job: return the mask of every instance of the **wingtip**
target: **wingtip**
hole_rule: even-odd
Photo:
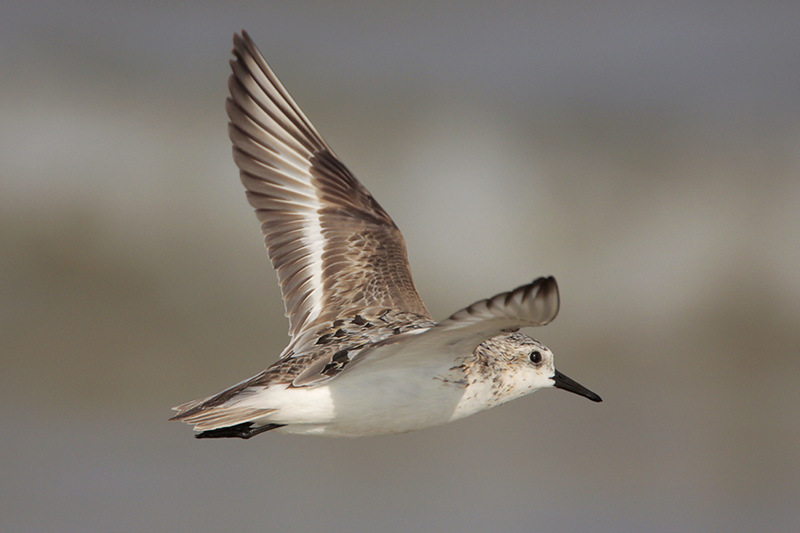
[[[233,52],[235,56],[242,52],[255,47],[254,42],[248,33],[248,32],[243,29],[239,32],[234,32],[233,37],[233,46],[234,44]]]
[[[545,277],[539,278],[533,282],[535,283],[540,280],[542,281],[539,291],[540,290],[545,301],[549,301],[555,304],[555,308],[552,312],[552,316],[548,322],[552,322],[557,316],[560,310],[560,291],[556,280],[554,276],[550,275]]]

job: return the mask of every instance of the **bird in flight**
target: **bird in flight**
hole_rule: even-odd
[[[543,326],[554,319],[559,309],[559,291],[554,277],[546,277],[465,307],[439,323],[432,319],[413,283],[403,235],[388,214],[343,164],[280,83],[247,33],[235,34],[227,108],[234,159],[248,199],[260,221],[270,259],[279,278],[291,339],[278,361],[264,371],[213,396],[179,405],[172,419],[192,424],[197,438],[251,437],[270,430],[286,433],[352,437],[405,432],[445,424],[548,387],[561,388],[600,403],[601,397],[554,369],[553,354],[544,344],[517,331],[524,326]]]

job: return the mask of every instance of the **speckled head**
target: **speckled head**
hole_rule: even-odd
[[[476,351],[485,373],[495,375],[495,387],[500,395],[518,397],[542,388],[555,387],[583,396],[595,402],[603,401],[600,396],[555,369],[552,351],[539,341],[521,333],[516,333],[492,338],[482,343]]]

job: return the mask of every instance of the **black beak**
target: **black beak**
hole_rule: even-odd
[[[583,396],[595,402],[601,402],[602,400],[600,396],[563,374],[556,370],[553,378],[555,387]]]

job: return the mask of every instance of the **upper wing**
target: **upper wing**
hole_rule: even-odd
[[[415,288],[409,267],[404,239],[396,225],[366,189],[345,167],[299,108],[274,74],[248,35],[234,35],[234,58],[231,62],[233,73],[229,81],[230,95],[226,107],[230,119],[229,134],[233,144],[233,154],[250,202],[261,222],[269,257],[277,272],[293,339],[313,325],[328,322],[355,310],[376,306],[408,311],[430,317]]]
[[[554,276],[536,278],[532,283],[475,303],[455,313],[447,319],[426,330],[409,332],[402,337],[395,337],[379,343],[373,348],[362,352],[343,373],[386,361],[396,364],[396,357],[429,359],[438,356],[450,358],[455,353],[470,354],[483,342],[492,337],[517,330],[524,326],[544,326],[556,317],[560,305],[558,288]]]
[[[457,312],[438,324],[434,329],[469,332],[461,342],[470,344],[477,341],[476,346],[485,339],[503,332],[527,326],[544,326],[556,318],[560,305],[560,301],[557,283],[553,276],[538,278],[529,284],[521,286],[511,291],[502,293],[488,299],[481,300]]]

